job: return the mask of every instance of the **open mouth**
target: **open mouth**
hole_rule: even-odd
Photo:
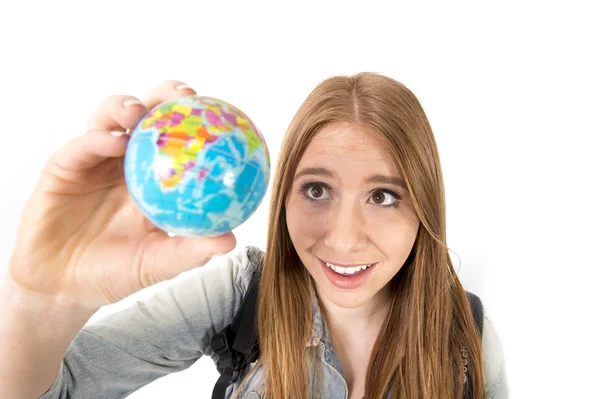
[[[336,287],[344,289],[354,289],[364,284],[372,273],[377,263],[351,266],[352,267],[345,267],[326,262],[320,259],[319,259],[327,279]]]

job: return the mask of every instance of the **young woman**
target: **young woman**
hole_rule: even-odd
[[[328,78],[314,89],[294,117],[284,139],[272,188],[267,248],[248,247],[231,254],[215,268],[199,268],[176,278],[181,273],[204,264],[215,254],[231,252],[235,245],[233,234],[201,239],[171,238],[147,222],[130,199],[123,178],[123,158],[128,138],[126,134],[154,104],[195,91],[179,82],[164,82],[143,102],[131,97],[115,96],[106,100],[91,119],[86,134],[72,141],[51,157],[25,210],[1,295],[0,322],[0,396],[13,398],[122,397],[164,375],[187,368],[202,355],[214,356],[210,343],[214,335],[232,321],[254,275],[260,276],[256,323],[261,353],[259,359],[244,369],[240,379],[227,390],[226,397],[301,398],[462,398],[468,379],[473,398],[508,398],[501,344],[489,320],[485,316],[482,337],[477,330],[464,289],[455,273],[446,244],[444,188],[437,147],[427,117],[413,93],[400,83],[383,75],[364,73],[353,76]],[[167,279],[173,279],[151,297],[95,323],[82,327],[98,308],[117,301],[141,289]]]

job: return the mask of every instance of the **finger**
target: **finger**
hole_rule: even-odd
[[[161,281],[173,278],[181,273],[206,264],[212,257],[228,253],[234,249],[236,245],[236,237],[230,232],[219,236],[213,237],[190,238],[178,237],[169,237],[163,234],[157,235],[155,241],[150,244],[151,248],[145,251],[149,258],[142,261],[146,273],[151,273],[157,281]]]
[[[92,116],[89,120],[86,127],[86,131],[102,130],[106,131],[117,130],[125,131],[134,128],[138,122],[148,111],[142,101],[132,96],[118,95],[114,95],[105,99],[96,109]]]
[[[183,82],[175,80],[169,80],[160,84],[149,92],[142,101],[135,97],[131,96],[117,95],[111,96],[106,99],[99,105],[87,124],[86,131],[99,130],[112,131],[117,130],[121,130],[125,132],[129,129],[133,129],[138,123],[149,111],[160,103],[180,97],[197,93]]]
[[[163,102],[184,96],[196,94],[196,91],[181,81],[175,80],[167,80],[158,85],[143,97],[143,102],[148,109],[149,110]]]
[[[115,131],[107,132],[103,130],[93,130],[85,134],[70,141],[50,157],[49,162],[60,169],[69,172],[80,172],[95,166],[104,160],[111,157],[119,157],[124,155],[126,150],[129,137],[122,131]]]
[[[133,129],[144,115],[152,108],[162,102],[185,95],[195,94],[194,90],[180,81],[171,80],[164,82],[148,93],[144,102],[132,96],[118,95],[110,96],[99,105],[88,122],[86,129],[87,134],[73,140],[58,151],[50,158],[50,162],[67,171],[77,172],[93,167],[107,158],[123,156],[126,150],[128,138],[125,134],[128,129]]]
[[[176,80],[169,80],[160,84],[148,93],[142,101],[135,97],[131,96],[117,95],[111,96],[104,100],[98,107],[88,122],[86,130],[125,130],[134,128],[142,117],[151,109],[162,102],[188,95],[197,94],[194,90],[184,83]]]

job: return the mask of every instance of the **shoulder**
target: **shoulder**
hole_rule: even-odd
[[[231,269],[233,280],[238,289],[243,293],[247,291],[253,277],[257,272],[261,274],[264,256],[264,251],[254,246],[246,246],[225,256],[224,262]]]
[[[502,342],[494,326],[488,317],[484,314],[482,340],[483,365],[484,375],[484,380],[486,388],[486,398],[491,399],[504,399],[508,397],[507,384],[505,373],[505,364],[503,347]]]
[[[224,255],[215,258],[205,265],[183,273],[171,280],[161,283],[161,287],[154,290],[156,294],[149,299],[158,303],[168,304],[173,301],[177,302],[177,307],[191,314],[197,313],[203,306],[218,305],[224,309],[230,307],[236,312],[243,297],[247,291],[253,276],[262,269],[262,260],[264,253],[259,248],[252,246],[245,246],[234,250]]]

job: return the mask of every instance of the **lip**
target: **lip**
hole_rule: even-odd
[[[339,274],[330,269],[322,259],[317,258],[321,264],[324,271],[326,277],[332,285],[340,289],[348,290],[355,289],[363,285],[369,278],[377,264],[376,262],[362,272],[358,274],[345,276]],[[337,264],[336,264],[336,266],[342,266]]]

